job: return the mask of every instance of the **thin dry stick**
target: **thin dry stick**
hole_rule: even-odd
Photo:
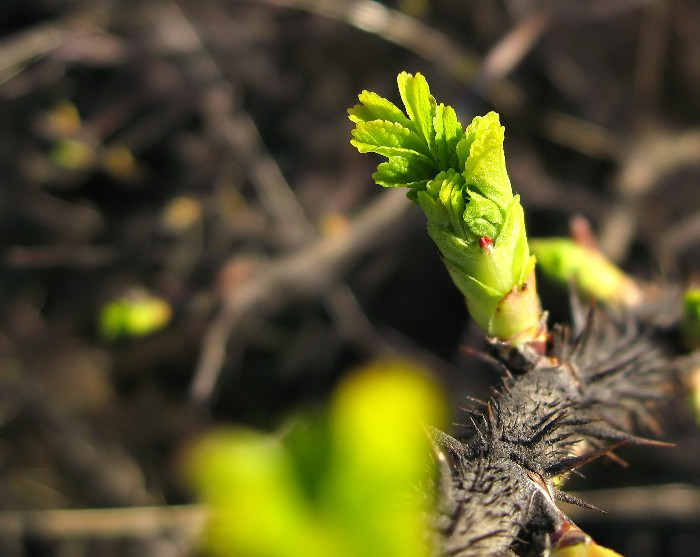
[[[109,10],[105,8],[106,2],[98,3],[85,3],[65,16],[55,21],[37,25],[33,25],[24,30],[9,37],[0,42],[0,84],[4,83],[23,71],[27,67],[53,53],[68,43],[87,37],[95,38],[104,33],[101,24]]]
[[[202,530],[207,517],[207,509],[198,505],[182,505],[178,506],[158,506],[100,509],[27,511],[0,511],[0,536],[4,538],[24,538],[30,536],[45,540],[63,540],[93,538],[111,539],[120,538],[151,538],[165,536],[182,538],[193,543]]]
[[[247,114],[241,113],[232,114],[231,110],[217,110],[209,116],[212,124],[232,150],[246,165],[251,180],[268,213],[277,224],[277,228],[284,232],[284,243],[291,247],[297,247],[314,240],[316,233],[304,210],[273,157],[267,152],[254,121]],[[379,340],[380,336],[374,330],[348,285],[341,280],[331,285],[325,297],[326,306],[340,333],[347,338],[359,341],[362,346],[369,347],[371,351],[387,351],[387,346]],[[214,91],[214,97],[219,97],[218,91]]]
[[[208,126],[219,139],[224,141],[235,155],[245,166],[250,179],[267,212],[280,230],[284,231],[281,240],[287,246],[298,246],[312,238],[315,234],[313,227],[307,218],[304,210],[275,160],[265,149],[263,140],[255,123],[248,114],[233,109],[228,90],[221,87],[213,87],[205,97],[204,110]]]
[[[94,268],[112,263],[115,259],[115,252],[108,248],[92,246],[71,245],[49,246],[15,246],[8,249],[5,255],[5,259],[8,264],[16,268],[28,268],[35,269],[39,268],[56,267]]]
[[[203,100],[202,109],[206,127],[217,140],[225,142],[238,159],[246,166],[250,180],[269,214],[285,231],[284,243],[297,246],[314,235],[313,227],[309,222],[302,207],[273,157],[265,149],[263,140],[253,119],[245,112],[234,107],[229,84],[217,61],[208,51],[204,39],[179,5],[173,2],[149,6],[149,14],[163,45],[175,54],[190,54],[186,61],[189,70],[207,87]]]
[[[364,31],[378,35],[384,40],[400,46],[436,64],[462,82],[471,82],[476,75],[481,62],[478,57],[450,39],[446,35],[410,16],[371,0],[263,0],[269,4],[298,9],[340,21]]]
[[[257,265],[246,282],[230,292],[223,308],[205,336],[201,355],[190,390],[190,396],[199,403],[209,399],[216,383],[226,352],[226,345],[232,332],[251,311],[268,303],[281,291],[289,295],[308,296],[327,291],[358,256],[377,244],[378,240],[410,207],[401,191],[393,190],[383,194],[352,221],[347,233],[319,239],[297,251]]]
[[[64,22],[31,26],[27,31],[0,42],[0,83],[6,82],[28,65],[45,56],[54,50],[70,37],[75,32]]]
[[[550,9],[544,8],[530,14],[519,22],[494,45],[484,59],[477,82],[485,84],[499,81],[506,77],[511,71],[530,51],[551,26],[553,19]]]
[[[656,521],[668,520],[675,521],[679,520],[696,521],[700,520],[700,489],[696,486],[674,484],[638,487],[632,487],[598,490],[593,490],[572,494],[606,511],[606,516],[582,507],[567,505],[567,513],[575,520],[581,519],[590,520],[609,520],[620,519],[637,520],[650,519]]]
[[[615,181],[615,187],[620,197],[620,201],[612,207],[602,225],[599,233],[601,245],[606,249],[606,255],[616,261],[621,260],[627,252],[637,226],[636,201],[649,194],[652,189],[663,182],[663,177],[682,167],[700,164],[700,132],[696,129],[685,130],[679,133],[670,133],[661,129],[655,129],[642,136],[628,149],[620,163],[620,169]],[[660,248],[666,247],[661,243]]]
[[[680,219],[664,230],[660,236],[656,250],[657,253],[671,260],[681,253],[699,243],[700,233],[700,211],[695,211],[687,217]]]
[[[546,136],[554,142],[579,152],[592,158],[607,159],[618,159],[624,154],[620,139],[614,134],[599,125],[565,114],[553,111],[548,111],[543,114],[540,124]]]
[[[167,25],[161,34],[172,33],[173,28],[177,30],[176,36],[185,38],[184,42],[189,50],[196,53],[198,74],[203,81],[212,84],[205,96],[203,110],[208,127],[217,138],[227,144],[232,152],[244,163],[251,181],[268,213],[276,223],[279,230],[284,231],[283,243],[290,247],[297,247],[314,240],[316,233],[304,210],[273,157],[267,151],[259,131],[252,118],[242,111],[234,109],[229,88],[216,60],[209,54],[198,31],[176,3],[158,5],[152,14],[154,23],[158,26]],[[339,279],[337,283],[325,285],[326,305],[341,334],[355,340],[372,352],[389,350],[375,333],[349,287]],[[205,344],[211,356],[202,356],[207,361],[223,361],[224,354],[222,350],[236,321],[224,319],[213,326],[210,332],[214,340]],[[218,374],[206,373],[207,381],[202,380],[199,372],[195,374],[191,391],[199,402],[211,396]],[[182,44],[177,48],[182,51]]]
[[[633,95],[636,100],[641,102],[643,107],[651,107],[658,99],[664,82],[665,58],[667,53],[670,30],[670,1],[659,1],[649,2],[642,12],[640,36],[635,64],[634,87]]]
[[[174,536],[191,542],[199,536],[207,518],[207,509],[200,505],[176,505],[98,509],[23,511],[0,511],[0,536],[4,538],[22,538],[30,536],[48,540],[138,538],[153,538],[163,536]],[[592,490],[572,494],[598,507],[605,509],[606,514],[574,505],[565,504],[569,516],[575,520],[645,519],[700,520],[700,488],[688,485],[667,484],[653,486]]]

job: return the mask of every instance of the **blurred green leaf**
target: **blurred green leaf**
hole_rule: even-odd
[[[329,487],[331,499],[357,534],[352,540],[354,548],[353,555],[384,557],[391,556],[416,557],[429,555],[427,532],[424,522],[431,500],[420,488],[425,489],[431,474],[430,448],[424,424],[444,424],[446,420],[443,397],[431,380],[420,370],[404,363],[385,362],[376,364],[349,378],[341,384],[331,405],[330,414],[334,463],[329,474]]]
[[[429,557],[430,547],[426,522],[432,503],[430,489],[432,473],[431,447],[423,424],[442,425],[446,422],[442,392],[422,370],[405,363],[383,362],[360,371],[341,382],[325,414],[298,420],[284,438],[240,428],[212,433],[193,448],[187,460],[187,473],[199,497],[211,510],[211,518],[204,534],[203,547],[211,555],[263,557],[300,556]]]
[[[470,190],[476,191],[486,198],[494,202],[504,211],[509,207],[513,196],[510,181],[506,169],[504,149],[503,145],[504,141],[505,129],[500,123],[499,116],[494,112],[490,112],[484,116],[477,116],[467,128],[457,148],[464,176]]]
[[[56,165],[69,170],[84,170],[90,167],[96,161],[96,154],[94,146],[84,141],[67,137],[64,137],[59,139],[53,147],[50,153],[50,158]]]
[[[172,308],[164,299],[151,295],[144,290],[137,288],[129,291],[122,297],[109,301],[101,308],[99,316],[99,327],[102,335],[109,340],[115,340],[120,338],[146,336],[162,328],[168,324],[172,316]]]

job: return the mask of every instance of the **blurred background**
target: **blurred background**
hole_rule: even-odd
[[[357,154],[348,142],[351,126],[345,113],[365,88],[397,101],[395,76],[402,70],[424,73],[437,100],[453,105],[464,123],[489,110],[498,111],[506,128],[506,157],[514,189],[522,196],[530,236],[566,235],[573,215],[588,218],[604,251],[636,277],[690,281],[700,260],[700,5],[696,0],[199,0],[2,0],[0,16],[0,554],[11,556],[188,556],[201,521],[179,476],[180,455],[187,442],[215,424],[237,423],[272,431],[295,410],[322,405],[338,380],[352,368],[377,358],[400,355],[425,365],[447,387],[457,423],[468,396],[485,397],[500,375],[470,352],[485,348],[425,231],[423,215],[397,191],[381,191],[369,178],[378,160]],[[632,556],[700,556],[700,464],[700,434],[684,398],[663,413],[664,437],[677,447],[618,450],[630,468],[607,462],[590,465],[572,486],[611,513],[603,518],[586,512],[575,518],[601,543]],[[567,319],[567,294],[542,281],[543,302],[554,321]],[[86,509],[79,515],[50,510]]]

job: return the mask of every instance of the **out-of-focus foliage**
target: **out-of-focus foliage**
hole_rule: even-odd
[[[285,435],[268,434],[243,428],[232,428],[212,433],[196,444],[188,456],[187,473],[199,497],[210,509],[210,519],[203,537],[203,546],[208,554],[265,557],[289,556],[320,557],[330,556],[427,557],[430,553],[430,542],[425,522],[432,500],[430,487],[433,470],[429,440],[424,424],[439,425],[445,423],[445,408],[440,390],[423,371],[405,363],[385,362],[372,365],[342,380],[325,412],[296,420]]]
[[[109,340],[114,340],[127,337],[138,337],[150,334],[166,326],[170,321],[172,314],[172,308],[164,299],[154,296],[141,289],[132,289],[123,296],[108,302],[100,309],[99,324],[102,335]]]

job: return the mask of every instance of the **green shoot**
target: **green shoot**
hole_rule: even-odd
[[[640,288],[634,280],[596,249],[577,243],[573,239],[563,238],[538,238],[530,241],[530,246],[537,258],[540,268],[547,276],[564,285],[572,283],[579,292],[588,298],[595,299],[613,307],[634,307],[642,301],[642,294]]]
[[[542,315],[534,281],[535,260],[528,249],[523,210],[519,196],[513,194],[505,163],[503,126],[494,112],[475,118],[465,130],[452,107],[436,103],[423,76],[402,72],[398,77],[398,87],[405,111],[373,92],[363,91],[359,96],[360,103],[349,110],[349,118],[355,125],[351,142],[361,153],[374,152],[389,159],[379,164],[372,178],[383,187],[408,187],[408,197],[419,205],[426,215],[428,232],[442,254],[451,277],[464,296],[471,315],[475,322],[491,336],[513,344],[537,339],[542,333]]]

